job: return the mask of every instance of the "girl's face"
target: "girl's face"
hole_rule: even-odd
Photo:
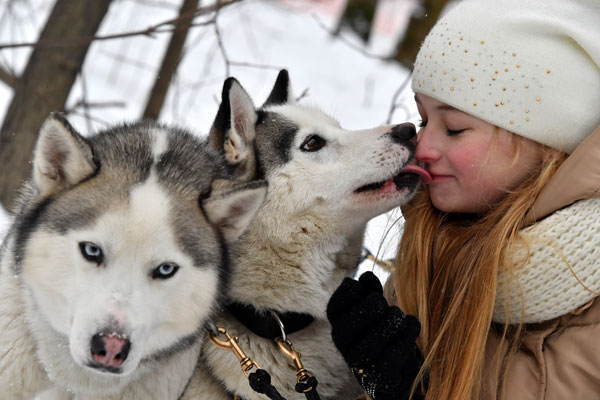
[[[428,96],[417,94],[415,98],[422,121],[418,135],[416,158],[431,175],[430,194],[433,205],[439,210],[449,212],[482,214],[506,195],[506,191],[519,185],[542,160],[542,146],[530,140],[522,138],[473,116],[458,110]]]

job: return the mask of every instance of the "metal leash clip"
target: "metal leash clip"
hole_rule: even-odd
[[[248,379],[249,373],[253,368],[260,369],[260,366],[245,354],[238,344],[238,337],[232,337],[223,327],[215,327],[217,333],[211,329],[209,335],[211,342],[218,347],[231,352],[238,358],[243,373]],[[217,338],[217,334],[223,334],[226,336],[227,340],[223,341]]]
[[[293,348],[292,343],[288,340],[284,340],[280,337],[277,341],[279,348],[293,363],[296,370],[297,383],[305,382],[313,376],[310,373],[303,365],[301,359],[301,354]]]
[[[305,382],[313,376],[310,373],[303,365],[301,359],[301,354],[295,350],[290,340],[287,338],[284,325],[279,317],[276,312],[272,312],[273,317],[277,322],[280,328],[282,335],[283,336],[275,340],[281,352],[292,361],[293,364],[296,371],[297,383]]]

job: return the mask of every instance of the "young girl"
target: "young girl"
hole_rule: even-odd
[[[406,221],[394,271],[386,287],[388,306],[381,294],[381,286],[372,273],[344,281],[331,300],[328,309],[334,341],[366,391],[376,400],[416,398],[439,399],[600,399],[600,293],[600,37],[600,2],[596,0],[467,0],[457,5],[434,26],[422,45],[415,64],[412,87],[422,121],[417,140],[416,158],[433,179],[402,211]]]

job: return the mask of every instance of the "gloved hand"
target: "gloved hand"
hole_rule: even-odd
[[[327,315],[332,327],[332,337],[335,344],[363,388],[374,400],[403,400],[408,399],[413,382],[422,364],[422,357],[416,343],[421,328],[418,320],[410,315],[405,315],[397,306],[390,306],[384,298],[382,284],[372,272],[366,272],[357,281],[349,278],[345,279],[332,296],[327,306]],[[412,399],[421,399],[419,395],[415,394]]]

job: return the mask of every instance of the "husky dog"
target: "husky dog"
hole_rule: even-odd
[[[249,228],[231,248],[232,278],[227,302],[214,322],[238,338],[239,346],[263,369],[271,375],[273,385],[285,399],[305,399],[305,394],[295,392],[296,374],[292,361],[283,354],[273,339],[283,334],[273,312],[282,321],[287,338],[301,355],[302,364],[318,381],[318,393],[322,399],[350,399],[361,391],[332,342],[329,323],[326,318],[326,305],[333,292],[345,277],[355,273],[360,258],[365,227],[370,219],[408,201],[418,186],[421,177],[427,179],[426,172],[412,162],[415,149],[415,126],[408,124],[356,131],[343,130],[337,121],[314,108],[296,104],[292,101],[288,73],[282,70],[265,104],[257,110],[248,95],[236,80],[231,78],[225,82],[221,104],[210,134],[210,141],[249,179],[265,179],[269,185],[266,199]],[[247,400],[265,400],[265,396],[256,393],[240,370],[239,361],[230,353],[205,340],[198,369],[186,392],[185,399],[231,399],[233,394]],[[215,381],[222,388],[215,392]]]
[[[182,130],[148,122],[119,126],[88,137],[80,136],[61,115],[52,115],[42,126],[34,154],[32,178],[26,185],[17,208],[14,222],[2,246],[0,271],[0,399],[179,399],[188,383],[197,361],[203,335],[203,325],[216,308],[219,297],[226,289],[229,274],[227,246],[242,233],[264,199],[267,185],[263,182],[236,184],[228,180],[234,172],[222,156],[214,152],[206,142]]]

